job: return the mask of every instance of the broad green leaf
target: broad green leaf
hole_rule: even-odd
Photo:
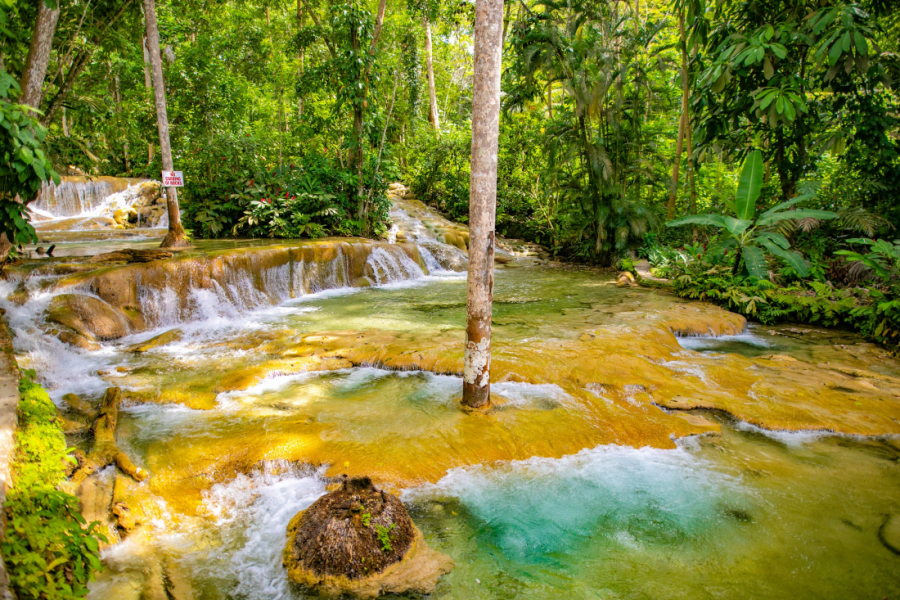
[[[757,241],[762,245],[772,254],[780,258],[797,272],[802,277],[808,276],[808,265],[801,255],[797,252],[785,250],[769,240],[760,237]]]
[[[854,30],[854,40],[855,44],[858,54],[863,55],[867,55],[868,51],[868,45],[865,39],[860,32]]]
[[[788,240],[782,235],[778,233],[774,232],[763,232],[756,237],[760,240],[767,240],[773,243],[786,250],[790,248],[790,244]]]
[[[746,231],[749,226],[752,225],[752,221],[748,220],[740,220],[725,216],[724,219],[726,230],[736,236]]]
[[[742,248],[742,256],[745,267],[750,276],[760,279],[765,279],[768,274],[767,267],[763,251],[760,248],[752,246],[746,246]]]
[[[759,219],[757,223],[758,226],[766,226],[777,222],[794,219],[813,218],[823,220],[828,220],[838,218],[838,214],[831,211],[811,209],[799,209],[801,210],[788,211],[775,213]]]
[[[726,229],[725,217],[721,215],[705,214],[701,215],[695,215],[684,217],[667,222],[667,227],[673,227],[688,224],[692,224],[712,226]]]
[[[829,64],[832,65],[836,64],[837,60],[839,59],[842,52],[841,48],[841,44],[840,40],[834,42],[829,53]]]
[[[756,203],[761,190],[763,178],[763,162],[760,150],[754,150],[746,159],[742,168],[735,200],[736,211],[738,219],[747,220],[752,220],[756,210]]]
[[[798,203],[815,197],[816,193],[810,193],[806,194],[800,195],[792,199],[781,203],[763,213],[760,217],[760,220],[773,213],[784,210]]]
[[[785,116],[788,121],[793,121],[796,116],[796,112],[792,102],[785,100],[784,105]]]

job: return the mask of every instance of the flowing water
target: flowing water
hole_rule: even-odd
[[[394,244],[331,242],[285,244],[210,242],[175,261],[81,273],[76,259],[57,259],[56,267],[15,270],[0,292],[21,366],[35,368],[62,410],[69,391],[97,399],[108,385],[120,385],[129,397],[119,419],[118,446],[152,475],[139,485],[110,468],[104,474],[110,502],[126,502],[142,524],[128,535],[102,514],[114,543],[103,552],[107,569],[92,587],[91,599],[148,598],[153,589],[191,587],[194,598],[306,599],[305,591],[289,586],[281,561],[288,520],[323,494],[330,479],[342,473],[369,474],[402,497],[430,546],[453,557],[457,568],[442,579],[432,597],[443,599],[568,598],[900,598],[900,564],[894,531],[900,514],[900,365],[880,349],[848,333],[790,326],[749,326],[722,310],[648,289],[618,288],[610,275],[521,257],[497,269],[494,298],[494,408],[484,416],[458,410],[465,299],[461,229],[422,216],[422,206],[396,199]],[[111,276],[118,272],[135,285],[134,302],[143,319],[126,336],[83,349],[62,343],[43,316],[56,297],[73,291],[115,304]],[[72,255],[97,253],[131,242],[60,243]],[[134,348],[163,334],[173,336],[142,351]]]

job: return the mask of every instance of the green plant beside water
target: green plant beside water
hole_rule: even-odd
[[[87,594],[87,585],[101,568],[99,544],[106,539],[95,531],[96,523],[87,524],[79,511],[79,499],[56,488],[66,475],[66,467],[75,460],[68,455],[65,438],[59,425],[55,406],[44,389],[33,381],[34,374],[32,370],[20,381],[19,426],[15,434],[15,449],[11,466],[13,486],[6,499],[7,535],[2,544],[2,550],[10,576],[11,586],[20,600],[59,600],[82,597]]]
[[[383,552],[392,552],[392,547],[390,537],[390,533],[397,525],[392,523],[387,527],[377,524],[375,525],[376,531],[376,537],[381,544]]]

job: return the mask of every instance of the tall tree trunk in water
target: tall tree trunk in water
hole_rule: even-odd
[[[684,35],[684,17],[683,12],[679,14],[679,26],[681,34],[682,66],[682,82],[683,86],[682,107],[682,114],[680,122],[673,169],[672,184],[669,199],[667,217],[669,219],[673,219],[675,215],[676,201],[681,157],[683,150],[684,135],[686,130],[690,126],[688,113],[689,109],[688,101],[689,95],[689,82],[686,57],[686,47]]]
[[[52,49],[53,40],[60,12],[58,2],[55,10],[46,7],[44,0],[38,0],[38,11],[26,64],[20,80],[21,93],[18,102],[39,110],[42,98],[42,88]]]
[[[155,0],[143,0],[147,34],[147,47],[150,59],[161,151],[163,169],[167,171],[173,170],[173,162],[170,143],[165,94],[159,40],[159,35],[155,9]],[[187,248],[191,246],[180,221],[180,214],[177,197],[177,187],[167,187],[168,232],[161,245],[164,248]]]
[[[425,34],[425,45],[426,61],[429,96],[429,122],[432,124],[436,131],[440,132],[440,124],[437,105],[433,64],[432,41],[430,24],[427,17],[424,18]]]
[[[488,407],[490,402],[490,350],[497,176],[501,68],[502,56],[503,0],[476,0],[476,13],[474,37],[474,70],[469,223],[470,228],[467,301],[467,318],[464,362],[463,405],[473,408]]]

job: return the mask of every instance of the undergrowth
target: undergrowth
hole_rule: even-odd
[[[682,297],[709,301],[765,324],[790,322],[851,329],[882,344],[892,351],[897,351],[900,346],[900,302],[894,300],[892,294],[873,288],[836,288],[826,283],[803,281],[787,286],[780,286],[766,280],[734,275],[726,267],[714,267],[705,271],[685,272],[673,281],[673,292]]]
[[[56,408],[45,390],[33,381],[34,372],[30,370],[20,382],[19,424],[15,434],[15,448],[11,466],[13,484],[6,501],[7,535],[2,544],[2,550],[10,576],[10,583],[19,600],[59,600],[82,597],[87,594],[87,584],[101,568],[99,542],[106,539],[95,531],[96,523],[87,524],[79,511],[79,499],[56,488],[66,475],[66,466],[74,461],[68,454],[65,439],[58,421]]]

